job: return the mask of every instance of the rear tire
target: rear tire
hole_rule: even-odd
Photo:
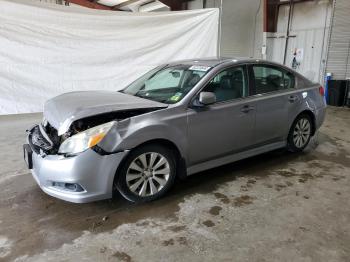
[[[169,190],[174,183],[176,175],[176,159],[174,153],[165,147],[154,144],[142,146],[131,151],[122,165],[116,177],[114,187],[120,192],[123,197],[132,202],[139,203],[152,201],[160,198]]]
[[[302,114],[297,117],[293,123],[289,132],[288,138],[287,141],[287,149],[292,152],[300,152],[304,150],[309,143],[312,135],[312,121],[311,117],[307,114]]]

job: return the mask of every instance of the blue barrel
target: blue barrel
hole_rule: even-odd
[[[325,100],[327,104],[329,104],[328,89],[328,84],[331,79],[332,81],[332,73],[327,73],[325,79]]]

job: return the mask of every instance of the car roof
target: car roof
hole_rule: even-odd
[[[254,58],[242,57],[207,57],[209,58],[204,58],[192,59],[176,61],[169,63],[169,65],[177,65],[181,64],[196,65],[207,66],[214,67],[221,64],[231,62],[236,63],[255,62],[264,61],[264,60]],[[272,63],[268,61],[264,62]]]
[[[207,57],[209,58],[204,58],[192,59],[176,61],[170,63],[167,65],[184,65],[182,64],[189,65],[196,65],[212,67],[216,67],[220,65],[238,64],[243,63],[257,63],[268,64],[282,68],[290,72],[293,72],[293,74],[305,80],[309,81],[306,77],[286,66],[279,63],[267,60],[257,58],[247,57]]]

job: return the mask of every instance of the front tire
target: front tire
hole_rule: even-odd
[[[310,116],[306,114],[302,114],[297,117],[293,123],[289,132],[288,139],[287,147],[289,151],[294,152],[300,152],[304,150],[309,143],[312,135],[312,121]]]
[[[162,197],[171,187],[174,183],[176,175],[176,159],[174,153],[170,150],[163,146],[150,144],[134,149],[136,150],[131,151],[126,160],[122,165],[116,177],[115,186],[118,191],[128,200],[136,203],[152,201]]]

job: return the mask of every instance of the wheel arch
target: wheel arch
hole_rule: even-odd
[[[174,154],[176,159],[176,177],[182,180],[186,178],[187,177],[186,166],[186,162],[185,158],[181,155],[181,152],[174,142],[171,141],[167,139],[162,138],[158,138],[156,139],[152,139],[144,142],[131,149],[131,151],[144,146],[153,144],[156,145],[160,145],[166,148],[171,150]],[[116,180],[121,169],[128,157],[128,155],[127,154],[118,166],[115,175],[114,174],[113,185],[111,186],[114,186]],[[113,190],[114,192],[114,187]]]
[[[310,110],[306,109],[306,110],[301,111],[294,119],[291,125],[290,126],[289,131],[290,129],[291,128],[293,124],[299,116],[304,114],[309,116],[311,119],[311,126],[312,124],[311,131],[311,135],[313,136],[315,134],[316,130],[316,118],[314,113]]]

